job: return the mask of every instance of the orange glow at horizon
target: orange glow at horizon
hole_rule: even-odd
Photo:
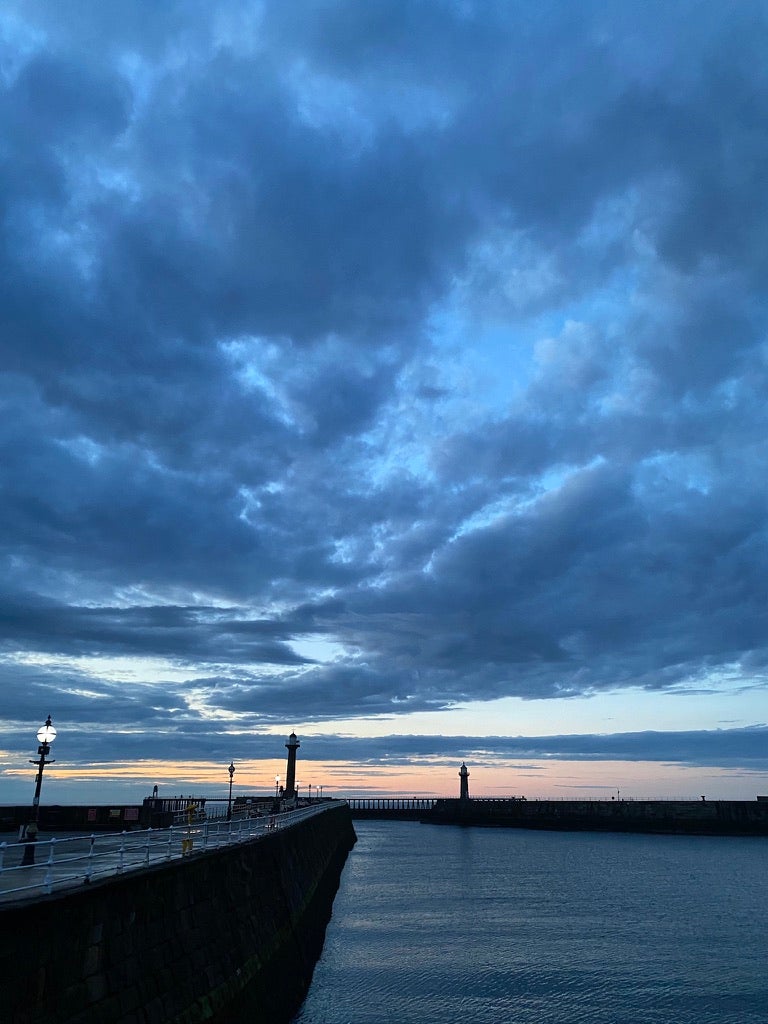
[[[521,762],[487,761],[476,763],[468,759],[470,797],[585,798],[664,798],[698,799],[702,793],[713,799],[751,799],[768,788],[768,773],[743,769],[706,768],[656,762],[561,761],[552,759]],[[390,795],[437,797],[458,797],[460,761],[424,758],[419,764],[373,764],[337,761],[297,761],[296,780],[302,795],[317,794],[340,797]],[[76,801],[78,784],[103,788],[107,801],[110,783],[124,793],[127,786],[135,786],[148,795],[155,784],[168,795],[168,790],[225,796],[229,786],[227,765],[206,761],[184,763],[150,760],[145,761],[47,766],[44,785],[60,792],[65,788],[67,802]],[[256,762],[235,762],[233,795],[274,793],[276,775],[285,783],[286,760],[274,758]],[[3,776],[15,783],[30,778],[27,770],[3,763]]]

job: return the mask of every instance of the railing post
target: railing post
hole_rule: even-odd
[[[118,853],[118,862],[117,873],[120,874],[124,871],[125,837],[125,830],[121,834],[120,846]]]
[[[92,876],[93,870],[94,851],[96,839],[95,835],[91,833],[89,847],[89,851],[87,857],[88,864],[85,876],[86,881],[90,882]]]
[[[4,840],[0,845],[0,871],[2,871],[4,866],[4,858],[6,849],[8,844]]]
[[[144,863],[148,866],[150,862],[150,851],[151,835],[152,831],[151,827],[147,829],[145,848],[145,854]]]
[[[46,863],[46,874],[44,880],[44,889],[47,894],[50,894],[52,890],[53,869],[54,857],[54,847],[55,839],[51,839],[49,842],[49,848],[50,850],[48,859]]]
[[[174,826],[170,826],[168,830],[168,840],[166,856],[166,860],[170,860],[172,856],[172,844],[173,840]]]

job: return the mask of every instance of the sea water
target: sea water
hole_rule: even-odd
[[[321,957],[296,1024],[665,1024],[768,1024],[768,839],[553,832],[426,825],[413,822],[356,821],[358,841],[345,866]]]

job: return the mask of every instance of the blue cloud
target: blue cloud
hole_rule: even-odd
[[[106,658],[164,659],[182,679],[169,698],[194,723],[201,695],[212,713],[251,715],[260,724],[291,721],[297,703],[312,722],[426,711],[505,696],[551,698],[631,688],[765,686],[766,468],[765,250],[766,82],[761,69],[768,24],[763,4],[658,4],[608,11],[601,4],[553,4],[525,14],[504,4],[318,2],[301,5],[196,4],[8,5],[1,21],[0,294],[0,560],[3,571],[0,622],[8,716],[28,705],[26,665],[44,665],[33,686],[79,714],[153,719],[158,693],[110,672]],[[83,658],[103,659],[100,696],[73,697]],[[307,637],[333,648],[333,658],[309,660],[295,651]],[[752,752],[753,734],[733,733]]]

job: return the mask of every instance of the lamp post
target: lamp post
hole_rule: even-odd
[[[312,784],[309,784],[308,788],[309,794],[309,801],[311,804],[312,796]]]
[[[232,792],[233,778],[235,771],[235,767],[232,761],[228,767],[229,779],[229,793],[228,804],[227,821],[231,820],[232,812]]]
[[[39,802],[44,769],[46,763],[54,763],[53,759],[46,760],[50,753],[50,744],[55,740],[57,733],[51,722],[51,716],[48,715],[46,722],[37,732],[39,761],[30,759],[30,763],[38,765],[33,803],[33,811],[32,820],[37,822],[39,814]]]
[[[275,777],[275,799],[278,799],[278,792],[280,777],[281,776],[277,775]]]

